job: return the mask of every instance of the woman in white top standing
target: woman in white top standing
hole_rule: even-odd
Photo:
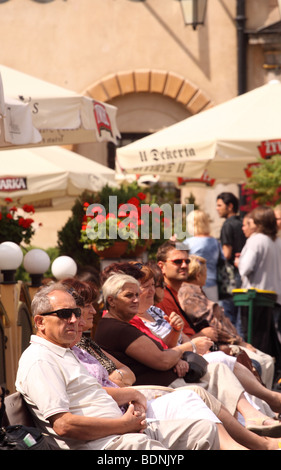
[[[261,206],[253,210],[249,215],[252,219],[255,225],[255,231],[248,239],[241,253],[238,266],[240,274],[242,278],[242,288],[248,288],[252,287],[264,290],[275,291],[277,295],[277,303],[281,304],[281,241],[277,236],[277,226],[274,212],[271,207]]]
[[[277,308],[281,308],[281,241],[277,236],[278,229],[274,212],[272,208],[268,206],[261,206],[256,208],[249,214],[255,225],[255,231],[248,239],[240,255],[238,267],[242,280],[242,287],[247,289],[252,288],[276,292],[277,298],[276,300]],[[264,344],[255,344],[253,345],[273,356],[272,351],[266,350],[272,341],[270,334],[264,336],[264,332],[270,332],[272,326],[269,312],[265,317],[264,312],[259,317],[257,308],[255,308],[254,321],[254,325],[253,329],[260,332],[260,337],[265,336],[269,336],[263,340]]]

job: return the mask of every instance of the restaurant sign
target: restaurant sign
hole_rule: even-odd
[[[277,154],[281,154],[281,139],[276,139],[274,140],[269,140],[261,142],[261,143],[258,147],[258,149],[262,158],[267,159]]]
[[[0,180],[0,191],[5,192],[19,191],[23,190],[27,190],[27,178],[25,177],[1,177]]]

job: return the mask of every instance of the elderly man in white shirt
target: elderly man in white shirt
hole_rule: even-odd
[[[147,423],[144,415],[134,410],[134,402],[146,406],[145,397],[138,391],[130,388],[124,389],[112,389],[110,396],[89,373],[76,357],[70,347],[76,337],[81,313],[72,295],[59,284],[46,287],[39,291],[34,298],[32,305],[37,334],[31,337],[31,344],[24,352],[20,360],[16,382],[16,387],[34,413],[39,427],[54,437],[54,446],[65,449],[147,450],[155,450],[220,449],[216,423],[205,420],[182,420]],[[118,406],[131,402],[124,415]]]

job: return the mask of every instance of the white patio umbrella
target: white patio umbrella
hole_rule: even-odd
[[[266,158],[281,152],[281,82],[273,81],[254,90],[239,96],[229,101],[207,110],[117,150],[117,168],[125,174],[150,175],[158,175],[161,180],[178,182],[199,181],[210,183],[241,183],[245,182],[248,165],[255,164],[258,157]]]
[[[34,204],[39,209],[54,210],[70,209],[75,199],[85,190],[98,191],[106,184],[110,186],[116,186],[115,171],[89,159],[64,148],[53,146],[49,147],[4,150],[0,151],[0,204],[8,197],[20,203]]]
[[[1,129],[0,136],[0,149],[6,147],[34,145],[62,145],[87,142],[106,141],[116,142],[116,138],[119,134],[116,123],[116,116],[117,108],[108,104],[100,102],[31,76],[0,64],[0,118]]]

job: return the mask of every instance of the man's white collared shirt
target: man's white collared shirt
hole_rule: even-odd
[[[30,346],[25,350],[20,359],[16,382],[16,388],[24,397],[26,401],[33,409],[40,422],[42,429],[54,435],[48,420],[50,416],[60,413],[69,412],[78,415],[105,418],[121,417],[122,413],[116,402],[111,398],[93,376],[89,374],[87,370],[77,358],[71,349],[61,347],[38,336],[32,335]],[[56,439],[60,447],[69,448],[82,448],[85,441],[66,440],[66,447],[61,441]],[[100,449],[111,440],[113,436],[90,442]]]

